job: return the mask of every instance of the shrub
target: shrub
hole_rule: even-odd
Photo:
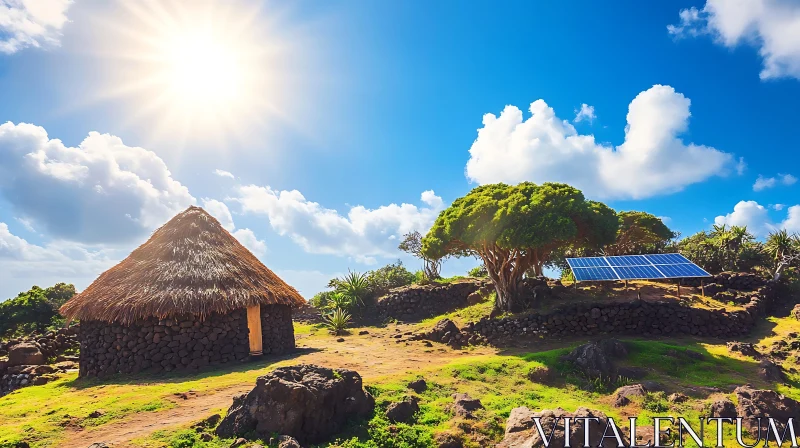
[[[473,277],[486,277],[488,276],[488,272],[485,266],[481,265],[474,268],[473,268],[468,271],[468,276]]]
[[[351,321],[351,315],[340,308],[336,308],[331,313],[327,314],[323,317],[325,327],[328,328],[331,333],[338,335],[343,333]]]
[[[390,264],[376,270],[370,271],[366,274],[370,292],[373,297],[377,297],[383,295],[391,289],[412,284],[415,280],[415,274],[410,272],[399,259],[396,263]]]
[[[316,294],[309,300],[309,304],[318,309],[321,310],[328,308],[328,305],[330,301],[331,296],[336,293],[333,291],[324,291]]]
[[[51,287],[44,289],[34,285],[29,291],[20,293],[14,298],[0,303],[0,337],[6,337],[21,334],[26,334],[36,331],[43,331],[50,327],[58,326],[63,323],[63,319],[57,311],[60,306],[75,294],[75,288],[72,284],[59,283]]]

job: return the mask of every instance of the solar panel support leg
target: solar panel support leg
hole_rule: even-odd
[[[680,301],[681,298],[680,281],[681,280],[678,280],[677,287],[677,296]]]
[[[701,277],[701,282],[700,280],[701,286],[701,294],[703,298],[705,298],[704,281]]]
[[[625,280],[625,291],[629,290],[628,289],[628,280]]]

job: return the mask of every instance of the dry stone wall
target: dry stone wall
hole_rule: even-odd
[[[224,315],[215,313],[202,320],[194,316],[169,319],[150,318],[130,325],[85,320],[81,322],[79,335],[80,345],[80,376],[105,376],[118,373],[134,373],[142,371],[157,372],[199,368],[247,360],[249,356],[249,343],[246,310],[242,309]],[[290,307],[281,305],[262,306],[262,328],[264,352],[273,354],[282,353],[295,348]]]
[[[413,285],[394,289],[377,300],[376,306],[378,316],[383,319],[390,318],[405,321],[414,321],[449,312],[468,305],[468,298],[472,293],[491,285],[483,280],[475,279],[443,284]]]
[[[776,297],[777,285],[772,281],[753,292],[748,303],[740,310],[730,312],[689,307],[672,301],[651,302],[640,300],[629,302],[599,302],[567,306],[546,314],[531,314],[500,319],[484,318],[477,322],[468,323],[462,330],[461,338],[466,342],[485,340],[492,341],[527,335],[541,335],[564,336],[610,334],[626,334],[647,336],[668,335],[690,335],[726,338],[749,334],[759,317],[763,316]]]

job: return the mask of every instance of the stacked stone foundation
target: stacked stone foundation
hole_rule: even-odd
[[[79,334],[80,346],[80,377],[101,377],[119,373],[162,372],[197,369],[248,360],[250,353],[246,310],[242,309],[225,314],[214,313],[202,319],[196,316],[185,316],[167,319],[150,318],[127,325],[91,320],[81,322]],[[290,307],[282,305],[261,305],[263,345],[264,353],[279,354],[292,350],[295,346]]]

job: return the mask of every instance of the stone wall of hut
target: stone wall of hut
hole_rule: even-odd
[[[249,357],[249,333],[246,310],[242,309],[226,314],[215,313],[202,320],[194,316],[166,319],[151,318],[128,325],[89,320],[81,321],[79,334],[80,346],[80,376],[106,376],[118,373],[165,372],[176,370],[199,369],[204,367],[246,361]],[[261,306],[264,353],[282,353],[295,347],[290,307],[281,305]]]
[[[274,354],[282,354],[294,350],[295,344],[292,316],[292,310],[289,306],[275,305],[266,306],[261,305],[261,319],[263,355]]]

